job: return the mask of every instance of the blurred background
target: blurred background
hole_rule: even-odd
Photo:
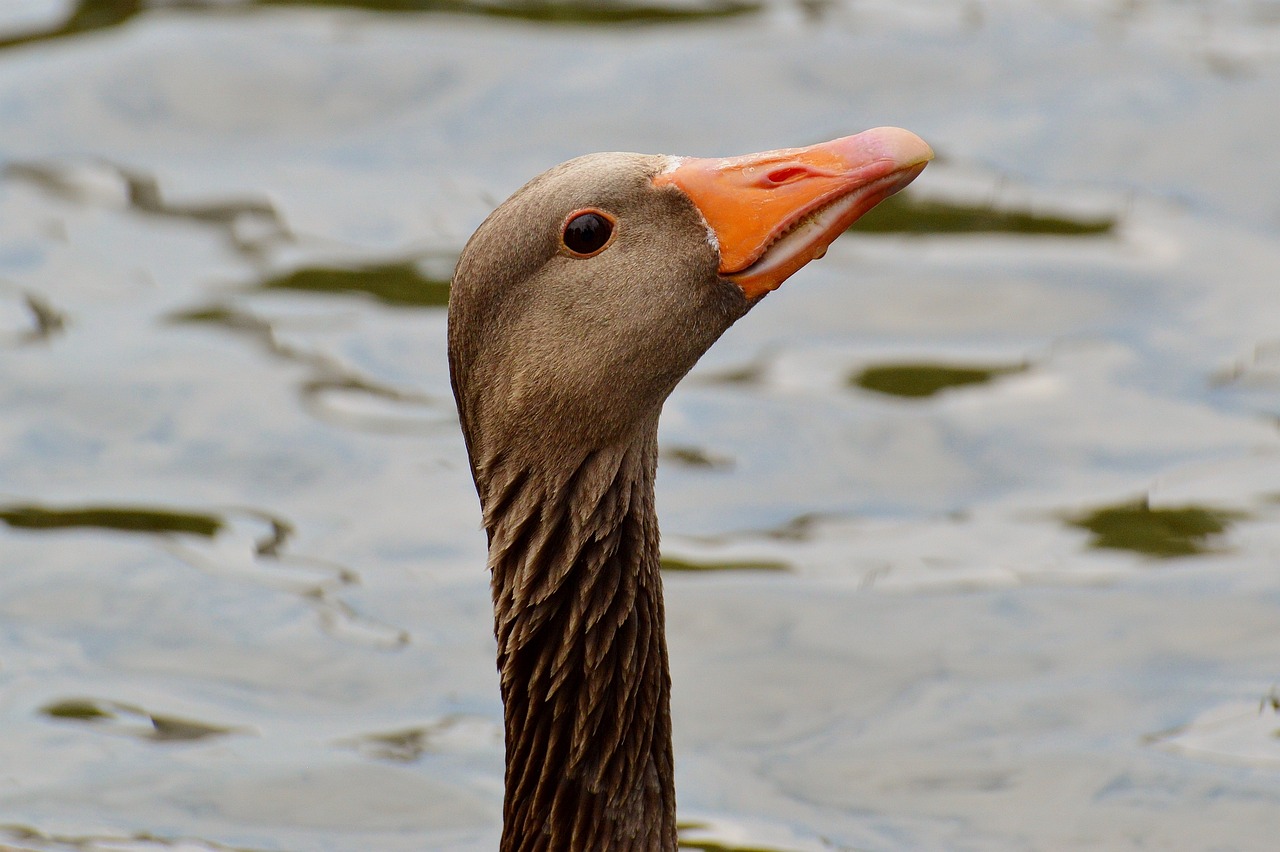
[[[1280,2],[1263,0],[5,0],[0,6],[0,850],[485,850],[497,846],[502,784],[501,725],[482,530],[446,376],[444,309],[454,257],[485,214],[532,175],[581,152],[615,150],[712,156],[811,143],[890,123],[917,131],[940,155],[910,190],[874,213],[732,329],[671,398],[664,415],[658,501],[663,524],[682,842],[697,850],[956,849],[1272,849],[1280,822]]]

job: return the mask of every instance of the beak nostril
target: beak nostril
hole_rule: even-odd
[[[790,165],[782,167],[769,172],[766,176],[766,180],[770,183],[775,185],[779,185],[804,176],[808,173],[808,170],[801,166]]]

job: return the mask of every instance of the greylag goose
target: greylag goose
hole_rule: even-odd
[[[487,535],[505,732],[506,764],[502,850],[675,850],[677,845],[668,668],[654,492],[659,414],[667,395],[718,337],[788,276],[816,257],[859,216],[915,178],[933,156],[929,146],[905,129],[881,128],[811,146],[719,159],[604,153],[575,158],[532,179],[493,212],[470,238],[457,264],[449,305],[448,349],[452,384]]]

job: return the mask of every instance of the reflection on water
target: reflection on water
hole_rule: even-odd
[[[181,6],[189,10],[206,9],[214,11],[231,7],[307,7],[353,9],[391,13],[439,13],[475,15],[550,24],[570,25],[665,24],[732,18],[761,11],[762,3],[745,0],[677,0],[671,3],[641,2],[634,0],[183,0]],[[164,5],[143,0],[79,0],[70,14],[60,23],[49,28],[15,33],[0,32],[0,49],[49,41],[120,26],[154,6]]]
[[[173,716],[152,713],[135,706],[124,703],[83,698],[59,700],[40,709],[42,714],[53,719],[91,724],[98,731],[121,734],[159,743],[192,742],[234,733],[235,729]]]
[[[790,569],[785,563],[777,561],[753,561],[749,560],[716,562],[712,561],[693,561],[664,555],[661,560],[661,569],[665,571],[678,572],[707,572],[730,571],[765,572],[784,572]]]
[[[143,832],[128,834],[62,834],[43,831],[27,825],[0,825],[0,830],[11,842],[22,845],[15,848],[14,852],[33,850],[37,852],[74,852],[78,850],[101,850],[107,852],[154,852],[158,850],[176,850],[180,852],[267,852],[241,846],[235,847],[184,837],[170,839]],[[2,847],[8,852],[9,847]]]
[[[397,763],[413,763],[430,753],[442,753],[472,749],[500,747],[503,736],[501,727],[486,719],[458,714],[453,714],[430,724],[389,732],[369,734],[341,741],[338,745],[353,749],[370,758]]]
[[[680,446],[663,446],[660,451],[660,459],[664,462],[677,465],[707,470],[727,470],[733,468],[733,459],[711,452],[699,447],[684,445]]]
[[[355,268],[314,267],[299,269],[287,274],[264,281],[260,286],[264,290],[290,290],[304,292],[334,294],[365,293],[387,305],[395,307],[447,307],[452,265],[452,260],[446,262],[449,268],[445,275],[425,273],[418,263],[404,262]],[[434,266],[442,266],[437,259]]]
[[[0,346],[20,346],[47,341],[65,330],[67,321],[65,315],[40,296],[32,293],[20,292],[21,311],[24,315],[13,324],[17,327],[0,331]],[[0,288],[0,293],[4,293],[4,288]]]
[[[828,842],[796,842],[796,838],[782,838],[780,843],[762,843],[749,840],[753,832],[751,827],[723,821],[697,820],[682,820],[678,824],[679,849],[701,852],[807,852],[814,849],[826,850],[832,848]]]
[[[688,839],[682,836],[679,842],[679,848],[685,850],[699,850],[699,852],[785,852],[787,851],[754,844],[748,845],[741,845],[730,842],[723,842],[706,839]]]
[[[126,22],[143,11],[145,4],[144,0],[80,0],[62,23],[49,29],[13,34],[0,33],[0,49],[30,44],[118,26]]]
[[[216,304],[207,306],[174,312],[165,319],[169,322],[177,325],[188,324],[202,324],[218,327],[249,336],[261,342],[271,354],[290,359],[306,360],[306,356],[279,342],[272,323],[246,310],[224,304]]]
[[[502,736],[483,531],[448,385],[444,309],[455,251],[497,202],[547,166],[592,149],[712,155],[810,142],[884,123],[911,127],[946,155],[728,332],[665,406],[658,474],[684,848],[755,850],[1018,848],[1268,848],[1280,799],[1276,701],[1259,703],[1279,678],[1280,448],[1275,270],[1280,268],[1280,161],[1256,153],[1279,134],[1280,30],[1254,3],[881,4],[758,0],[354,0],[350,2],[25,0],[0,9],[0,222],[0,846],[34,850],[493,850],[501,814]],[[1211,53],[1239,69],[1228,78],[1204,63]]]
[[[190,202],[177,202],[166,199],[155,176],[102,160],[76,161],[63,163],[29,162],[12,162],[0,168],[0,174],[31,184],[55,197],[77,203],[125,209],[144,216],[211,226],[222,235],[230,247],[250,258],[260,257],[272,248],[290,241],[291,236],[277,212],[270,203],[257,199],[234,199]]]
[[[298,385],[298,395],[305,406],[318,416],[344,425],[375,431],[418,431],[424,424],[436,423],[452,414],[450,406],[443,414],[441,399],[416,391],[381,383],[355,372],[341,362],[321,352],[290,344],[281,338],[281,323],[225,303],[173,312],[164,321],[177,325],[204,325],[229,331],[251,339],[272,356],[306,366],[313,374]],[[368,293],[393,306],[437,307],[447,303],[447,283],[425,277],[411,265],[406,270],[384,277],[381,266],[369,271],[308,270],[280,279],[288,285],[268,283],[262,289],[281,289],[317,293]]]
[[[268,202],[255,200],[183,203],[170,201],[164,198],[157,180],[152,176],[131,169],[104,163],[81,164],[76,166],[36,163],[12,163],[5,168],[11,176],[34,183],[53,193],[76,200],[89,198],[101,188],[92,186],[104,177],[109,181],[119,180],[126,205],[139,213],[224,226],[232,225],[243,218],[255,218],[277,221],[276,211]]]
[[[1005,234],[1027,236],[1094,236],[1111,234],[1118,224],[1112,217],[1080,218],[1003,207],[992,204],[963,203],[920,197],[915,192],[907,191],[887,199],[850,227],[852,231],[871,233],[938,234]]]
[[[947,389],[987,383],[998,377],[1024,371],[1026,365],[986,366],[988,367],[921,363],[884,364],[865,367],[848,380],[851,385],[882,394],[908,398],[921,398],[933,396]]]
[[[435,12],[472,14],[554,24],[597,24],[672,23],[734,17],[759,11],[762,4],[748,0],[703,0],[692,3],[675,2],[667,4],[629,0],[495,0],[260,0],[262,5],[299,6],[330,6],[393,12]]]
[[[433,731],[428,728],[422,727],[386,733],[368,735],[358,740],[351,742],[352,746],[374,758],[400,763],[411,763],[419,759],[430,747]]]
[[[1150,735],[1145,739],[1149,743],[1170,752],[1232,765],[1256,766],[1260,764],[1280,768],[1280,707],[1276,699],[1276,689],[1274,685],[1259,703],[1235,702],[1209,709],[1188,724]]]
[[[0,505],[0,521],[14,528],[29,530],[61,530],[73,528],[94,528],[119,531],[151,533],[182,533],[209,537],[215,535],[223,525],[222,519],[213,515],[147,507],[98,506],[70,508],[52,508],[34,505]]]
[[[1093,534],[1090,544],[1094,548],[1126,550],[1158,558],[1180,557],[1209,552],[1218,538],[1228,530],[1232,522],[1242,519],[1242,513],[1201,506],[1188,506],[1152,508],[1146,500],[1103,507],[1069,518],[1070,523]]]

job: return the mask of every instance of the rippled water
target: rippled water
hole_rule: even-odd
[[[807,143],[886,123],[917,130],[941,155],[907,195],[844,238],[729,332],[674,395],[664,412],[660,477],[682,833],[688,849],[1271,849],[1280,826],[1280,390],[1280,7],[1273,2],[672,2],[184,2],[11,0],[0,8],[0,826],[0,850],[381,850],[494,848],[500,815],[503,758],[482,532],[446,377],[443,309],[453,257],[487,211],[532,174],[582,151],[618,149],[705,155]]]

